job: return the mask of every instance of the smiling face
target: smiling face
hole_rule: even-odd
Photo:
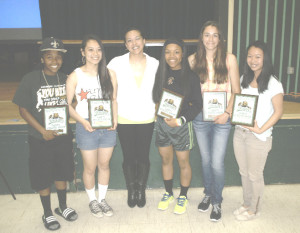
[[[172,70],[177,70],[181,69],[182,54],[183,54],[182,48],[179,45],[175,44],[168,44],[165,49],[165,58],[167,63]]]
[[[206,49],[207,50],[216,50],[220,41],[219,33],[218,29],[214,26],[207,26],[204,30],[203,32],[202,39],[204,45]]]
[[[57,75],[56,74],[61,67],[63,62],[63,60],[62,53],[58,51],[52,50],[47,50],[49,51],[45,51],[42,55],[41,62],[43,63],[44,67],[43,69],[45,74],[51,76]]]
[[[144,46],[145,44],[145,40],[142,36],[140,32],[137,30],[130,30],[132,31],[128,31],[125,35],[125,45],[127,49],[128,49],[130,53],[134,54],[138,54],[143,53]]]
[[[251,70],[254,72],[256,78],[257,77],[258,77],[262,70],[263,66],[263,64],[264,54],[262,49],[253,46],[249,48],[247,56],[247,63]]]
[[[97,64],[101,61],[102,57],[102,50],[99,44],[96,40],[88,40],[84,49],[85,50],[81,50],[82,56],[86,58],[86,63],[93,64]]]

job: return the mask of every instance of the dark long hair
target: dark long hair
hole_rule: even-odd
[[[164,83],[168,77],[167,77],[169,69],[170,69],[166,61],[165,56],[165,51],[168,44],[175,44],[179,45],[182,49],[183,55],[182,53],[181,70],[180,78],[181,84],[184,88],[184,93],[185,97],[189,92],[190,82],[190,77],[189,72],[191,72],[188,62],[187,57],[187,51],[183,41],[179,39],[175,38],[171,38],[166,40],[163,47],[159,64],[156,74],[155,79],[155,83],[153,89],[153,100],[156,104],[160,101],[162,93]]]
[[[219,37],[219,41],[215,56],[213,61],[214,73],[214,78],[213,82],[219,84],[224,83],[227,81],[228,77],[228,71],[226,65],[226,52],[224,40],[223,35],[217,22],[213,21],[207,21],[202,27],[200,32],[198,46],[197,45],[197,50],[195,56],[195,63],[193,67],[193,71],[198,74],[200,78],[200,82],[203,84],[208,78],[208,66],[206,56],[206,51],[205,47],[203,43],[203,33],[206,27],[211,26],[216,27],[218,31]]]
[[[84,50],[86,46],[88,41],[93,40],[97,41],[101,49],[102,53],[102,57],[100,62],[98,65],[98,73],[100,81],[100,83],[102,91],[102,97],[105,99],[112,99],[113,93],[113,87],[110,75],[107,68],[106,58],[105,54],[104,47],[99,37],[95,35],[91,34],[89,34],[84,37],[82,41],[81,49]]]
[[[267,49],[267,45],[264,42],[260,41],[256,41],[254,42],[248,46],[246,56],[246,60],[244,68],[243,79],[241,85],[243,88],[247,88],[253,80],[254,78],[254,73],[247,63],[247,58],[248,52],[251,47],[255,47],[261,49],[263,52],[263,67],[261,72],[257,79],[258,88],[258,92],[261,93],[268,89],[268,84],[270,79],[272,75],[276,78],[273,74],[273,67],[270,55]]]

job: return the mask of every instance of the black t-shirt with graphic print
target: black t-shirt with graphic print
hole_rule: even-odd
[[[45,78],[44,78],[41,70],[35,70],[25,75],[22,80],[17,90],[13,99],[13,103],[17,104],[19,106],[24,108],[31,113],[34,118],[42,125],[44,126],[43,119],[43,107],[49,106],[62,105],[67,105],[66,92],[66,85],[65,85],[67,77],[66,75],[60,72],[54,76],[49,76],[45,74]],[[38,139],[43,139],[41,134],[36,130],[32,126],[28,125],[29,129],[28,130],[29,135],[34,137]],[[47,81],[49,85],[45,82]]]

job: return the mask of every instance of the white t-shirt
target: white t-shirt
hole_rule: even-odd
[[[134,77],[134,73],[130,66],[129,59],[129,53],[116,57],[111,60],[107,66],[109,69],[113,70],[116,74],[118,85],[117,101],[118,103],[118,122],[127,124],[127,122],[121,119],[125,119],[136,124],[140,122],[153,122],[155,114],[155,105],[152,99],[152,91],[155,80],[155,76],[159,62],[156,59],[145,54],[146,58],[146,66],[142,80],[140,86],[138,86]]]
[[[88,99],[100,99],[102,96],[102,91],[100,85],[100,81],[98,77],[96,76],[92,77],[85,74],[81,69],[82,68],[77,68],[76,67],[75,72],[77,76],[77,85],[75,90],[76,100],[77,98],[76,112],[82,117],[86,119],[90,118],[89,117],[88,110]]]
[[[256,115],[256,119],[258,126],[258,127],[262,127],[269,119],[272,115],[274,111],[273,105],[272,102],[272,98],[276,95],[280,93],[284,94],[284,91],[281,82],[276,79],[272,76],[271,77],[268,84],[268,89],[264,91],[265,92],[259,94],[258,92],[258,88],[252,88],[249,84],[249,87],[245,88],[241,88],[241,94],[258,95],[258,101]],[[272,135],[272,131],[273,127],[270,127],[270,128],[261,134],[252,133],[257,137],[257,138],[263,141],[266,141],[267,137],[269,137]],[[241,77],[241,83],[242,81],[242,77]]]

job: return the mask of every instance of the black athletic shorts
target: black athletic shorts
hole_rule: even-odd
[[[73,135],[63,135],[57,137],[54,139],[49,141],[39,140],[29,135],[29,141],[28,139],[30,153],[29,160],[29,172],[30,176],[31,186],[34,190],[39,191],[47,188],[51,186],[54,181],[72,181],[74,178],[74,164],[73,141],[72,143]]]
[[[175,151],[182,151],[191,150],[193,146],[193,135],[192,122],[189,122],[181,126],[172,128],[166,124],[163,118],[159,117],[158,116],[155,124],[156,136],[156,146],[161,147],[166,147],[172,145]]]

